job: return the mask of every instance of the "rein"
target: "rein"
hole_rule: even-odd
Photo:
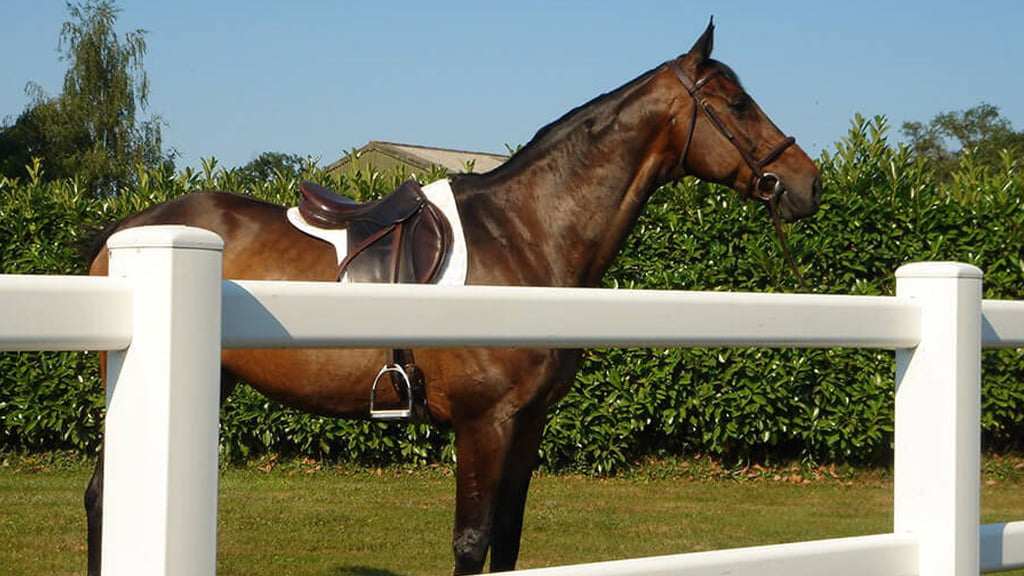
[[[782,250],[785,261],[795,276],[802,290],[808,293],[812,291],[795,263],[783,230],[781,219],[777,211],[778,196],[776,195],[767,201],[774,229]]]
[[[751,174],[745,193],[745,197],[755,197],[767,203],[775,231],[786,261],[804,291],[811,291],[795,263],[783,230],[778,210],[778,202],[785,189],[781,179],[777,174],[763,171],[765,167],[774,161],[788,148],[796,142],[793,136],[786,137],[759,160],[754,155],[753,151],[742,146],[736,137],[700,91],[704,85],[721,72],[717,68],[695,82],[691,81],[676,60],[671,60],[665,64],[672,71],[694,101],[687,138],[679,163],[685,172],[685,164],[695,131],[699,108],[712,124],[735,148],[750,168]]]

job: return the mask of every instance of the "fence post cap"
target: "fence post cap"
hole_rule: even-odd
[[[905,264],[896,270],[896,278],[948,278],[979,279],[983,278],[983,271],[979,268],[969,264],[957,262],[914,262],[916,263]]]
[[[224,244],[220,236],[211,231],[200,228],[180,225],[157,225],[125,229],[114,234],[106,241],[109,249],[136,248],[186,248],[222,251]]]

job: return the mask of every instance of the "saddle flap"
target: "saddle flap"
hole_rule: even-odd
[[[346,272],[352,282],[403,283],[431,283],[437,278],[453,242],[451,227],[441,210],[426,200],[420,210],[405,221],[382,226],[368,221],[352,221],[348,228],[350,246],[348,256],[340,265],[339,277]]]
[[[451,248],[453,241],[453,236],[450,224],[438,207],[428,201],[425,206],[421,217],[410,223],[410,238],[414,281],[418,283],[430,283],[435,280]]]

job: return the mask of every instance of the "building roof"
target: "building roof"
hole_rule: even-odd
[[[490,171],[506,161],[509,157],[504,155],[439,148],[380,141],[371,141],[352,155],[351,153],[326,167],[328,171],[342,170],[353,161],[365,156],[384,156],[396,162],[421,170],[428,170],[434,166],[440,166],[454,173],[470,171],[468,166],[472,165],[472,171],[479,173]]]

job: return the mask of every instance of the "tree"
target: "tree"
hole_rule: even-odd
[[[235,169],[234,172],[243,187],[254,186],[278,178],[298,178],[307,164],[306,160],[299,155],[274,152],[264,152],[248,163]]]
[[[146,47],[144,30],[135,30],[120,38],[115,29],[119,9],[109,0],[88,0],[81,4],[67,4],[70,18],[61,29],[58,46],[62,60],[69,63],[61,94],[51,99],[39,85],[31,83],[25,88],[31,102],[14,124],[0,131],[0,168],[9,175],[24,168],[26,158],[41,158],[46,176],[50,178],[77,177],[92,191],[107,193],[112,192],[134,181],[138,165],[154,167],[173,163],[173,153],[163,153],[161,134],[161,121],[157,116],[142,121],[137,114],[148,106],[149,84],[143,65]]]
[[[7,127],[0,128],[0,175],[11,177],[21,176],[27,173],[27,168],[32,162],[33,157],[38,158],[48,165],[52,164],[52,158],[48,158],[49,148],[46,144],[46,138],[42,127],[48,119],[56,116],[56,108],[53,102],[42,102],[35,106],[28,108],[18,119],[17,123]]]
[[[900,129],[914,153],[927,159],[941,180],[948,179],[964,151],[969,150],[981,165],[998,166],[1001,161],[1001,153],[1005,151],[1016,157],[1024,157],[1024,131],[1014,132],[1011,122],[1000,114],[998,107],[985,103],[963,111],[939,113],[927,125],[920,122],[905,122]]]

